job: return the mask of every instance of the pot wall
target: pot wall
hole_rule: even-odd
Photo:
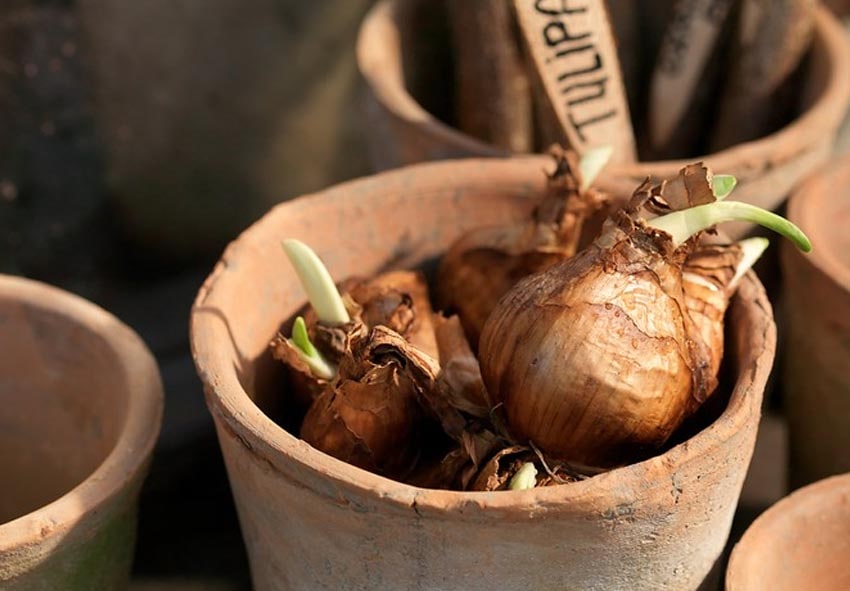
[[[133,556],[138,495],[158,432],[162,413],[162,391],[156,364],[138,337],[114,318],[93,305],[65,292],[28,280],[0,275],[0,422],[0,478],[5,483],[0,498],[0,588],[18,591],[77,590],[116,590],[126,588]]]
[[[561,589],[696,589],[723,549],[754,443],[763,389],[772,361],[775,337],[769,304],[759,283],[750,274],[731,308],[729,355],[740,362],[728,408],[708,428],[660,456],[576,484],[514,493],[464,493],[419,489],[373,475],[318,452],[277,425],[268,415],[288,420],[274,401],[287,396],[268,354],[268,344],[282,322],[306,299],[278,244],[285,237],[301,238],[313,246],[335,278],[430,263],[461,233],[472,226],[497,222],[529,212],[543,189],[548,161],[539,157],[422,165],[345,184],[277,207],[230,245],[199,294],[193,310],[191,333],[195,360],[217,429],[250,558],[255,589],[414,589],[418,590]]]
[[[816,30],[809,67],[802,92],[803,114],[784,128],[766,137],[705,156],[685,160],[650,162],[610,167],[611,173],[635,186],[649,175],[661,178],[674,176],[683,165],[703,159],[718,172],[735,175],[739,180],[734,198],[771,209],[779,205],[794,185],[829,157],[836,132],[846,111],[850,97],[850,79],[845,75],[850,68],[850,48],[841,26],[826,9],[817,9]],[[357,47],[358,67],[367,84],[367,110],[371,119],[369,141],[373,167],[380,170],[421,161],[460,157],[505,155],[497,149],[450,127],[425,110],[407,85],[425,68],[415,52],[419,47],[410,47],[421,13],[428,7],[420,0],[380,0],[362,24]],[[750,225],[729,225],[724,230],[735,238],[750,229]]]
[[[782,257],[786,299],[783,312],[787,328],[783,371],[786,413],[789,424],[790,481],[795,488],[831,475],[850,471],[850,366],[850,240],[847,229],[850,218],[850,156],[844,156],[830,167],[816,175],[793,195],[789,203],[788,216],[812,238],[813,250],[810,255],[801,255],[783,246]]]

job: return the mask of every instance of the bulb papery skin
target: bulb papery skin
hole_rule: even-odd
[[[351,464],[377,473],[399,478],[406,474],[414,467],[419,451],[419,429],[424,417],[420,402],[430,397],[440,369],[437,362],[411,345],[399,334],[383,326],[377,326],[366,336],[354,343],[353,350],[342,359],[337,376],[314,401],[302,422],[300,434],[302,439],[317,449]]]
[[[439,355],[432,321],[433,311],[430,304],[427,283],[423,274],[416,271],[398,270],[383,273],[366,281],[349,282],[350,288],[349,295],[361,308],[359,316],[366,327],[385,326],[405,337],[413,345],[435,358]]]
[[[597,230],[610,204],[608,196],[594,189],[580,190],[581,179],[577,176],[578,159],[575,153],[553,150],[557,170],[550,176],[546,193],[530,218],[512,221],[502,225],[476,228],[459,238],[442,258],[438,272],[439,300],[443,308],[452,311],[459,316],[472,348],[476,350],[484,323],[502,296],[522,278],[545,269],[573,255],[588,236],[588,229]]]
[[[484,327],[479,352],[482,375],[493,405],[503,403],[509,429],[519,443],[530,441],[547,453],[578,465],[605,469],[631,461],[664,444],[686,417],[716,384],[707,373],[710,358],[696,326],[686,312],[680,263],[663,237],[630,233],[610,227],[603,236],[577,256],[521,281],[501,300]]]
[[[688,257],[683,268],[683,286],[687,310],[708,349],[710,360],[710,373],[716,376],[719,370],[724,350],[724,316],[734,289],[731,284],[742,257],[741,249],[736,245],[719,245],[702,245]]]
[[[530,274],[543,270],[574,254],[574,248],[551,248],[545,251],[530,250],[526,252],[514,253],[491,245],[504,242],[523,241],[515,235],[528,232],[530,228],[514,227],[495,227],[480,230],[456,243],[441,261],[438,279],[442,301],[459,316],[471,346],[477,348],[482,328],[501,297],[519,281]]]

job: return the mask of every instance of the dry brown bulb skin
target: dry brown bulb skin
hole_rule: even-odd
[[[741,248],[736,244],[722,245],[700,245],[686,260],[683,270],[683,285],[687,309],[710,353],[710,370],[713,375],[718,374],[724,351],[724,326],[723,319],[730,300],[731,292],[734,288],[733,281],[742,258]]]
[[[370,471],[396,478],[402,478],[414,468],[419,452],[419,432],[425,414],[420,403],[430,395],[427,391],[435,387],[439,366],[432,358],[413,347],[402,337],[386,327],[377,326],[364,338],[354,343],[352,353],[343,358],[336,378],[313,403],[303,421],[300,436],[310,445],[336,458]]]
[[[498,301],[510,288],[527,275],[539,271],[575,254],[585,220],[607,207],[607,197],[592,188],[583,191],[578,159],[575,153],[554,148],[552,153],[556,166],[548,182],[547,194],[534,212],[532,218],[498,226],[483,227],[470,231],[453,244],[441,260],[438,275],[438,290],[441,307],[458,313],[473,350],[477,348],[481,331],[488,316]]]
[[[430,302],[427,284],[424,275],[420,272],[403,270],[384,272],[371,279],[358,281],[348,289],[349,296],[362,308],[359,317],[367,327],[385,326],[405,337],[408,342],[435,359],[439,356],[432,318],[433,312]]]

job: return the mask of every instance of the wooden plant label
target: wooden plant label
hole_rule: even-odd
[[[636,160],[635,141],[612,29],[603,0],[513,0],[521,35],[525,42],[535,70],[556,116],[571,147],[580,153],[591,147],[610,145],[614,149],[612,162],[628,162]]]
[[[672,18],[665,33],[652,79],[650,94],[650,139],[656,148],[667,145],[688,109],[702,80],[702,75],[723,27],[732,4],[732,0],[679,0],[675,6]]]

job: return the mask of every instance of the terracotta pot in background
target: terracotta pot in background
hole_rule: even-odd
[[[162,410],[162,389],[156,364],[144,345],[132,331],[98,307],[66,292],[21,278],[0,276],[0,423],[0,581],[0,589],[19,591],[65,590],[69,591],[118,590],[126,588],[133,555],[138,495],[160,425]]]
[[[733,550],[726,576],[726,591],[818,591],[850,589],[850,474],[822,480],[795,492],[772,507],[756,520]]]
[[[783,313],[787,330],[784,349],[784,371],[785,409],[789,424],[790,482],[795,487],[832,475],[850,471],[850,349],[850,235],[847,230],[850,219],[850,155],[846,155],[815,175],[794,193],[789,201],[788,216],[810,236],[814,247],[811,254],[803,256],[782,247],[783,278],[786,286]]]
[[[171,263],[218,252],[229,239],[279,201],[362,173],[367,166],[360,145],[361,119],[354,99],[357,76],[352,50],[358,24],[371,0],[301,2],[297,0],[258,0],[248,3],[238,0],[77,0],[86,48],[90,50],[94,102],[99,130],[104,143],[108,187],[124,232],[143,253]]]
[[[373,166],[380,170],[420,161],[467,156],[494,156],[502,154],[493,147],[462,133],[437,119],[420,104],[417,92],[420,87],[429,85],[432,93],[450,94],[448,87],[435,88],[451,77],[438,71],[423,84],[433,60],[424,60],[415,53],[420,47],[415,45],[421,20],[432,7],[421,0],[380,0],[366,18],[361,28],[357,48],[358,67],[368,86],[368,107],[372,123],[369,136]],[[735,175],[739,181],[734,198],[769,208],[778,206],[796,183],[828,158],[836,131],[847,108],[850,97],[850,49],[843,31],[834,16],[824,9],[817,9],[816,32],[802,96],[803,113],[784,128],[763,138],[705,156],[674,161],[644,162],[612,168],[611,173],[635,184],[650,174],[660,178],[673,176],[687,163],[703,159],[717,171]],[[751,227],[743,224],[726,228],[735,237]]]
[[[466,229],[529,213],[544,189],[548,159],[532,157],[424,164],[348,183],[278,206],[231,244],[199,293],[192,313],[191,336],[195,361],[217,429],[250,558],[254,587],[259,591],[277,589],[560,589],[697,589],[723,550],[753,448],[764,386],[772,361],[776,337],[769,304],[753,274],[743,282],[729,313],[728,352],[731,396],[701,415],[707,427],[657,457],[569,485],[518,492],[465,493],[421,489],[379,477],[319,452],[276,424],[297,424],[298,418],[285,413],[286,386],[267,346],[282,322],[301,306],[305,298],[280,246],[281,238],[294,237],[310,242],[338,280],[353,274],[368,275],[387,268],[430,267],[451,242]]]

